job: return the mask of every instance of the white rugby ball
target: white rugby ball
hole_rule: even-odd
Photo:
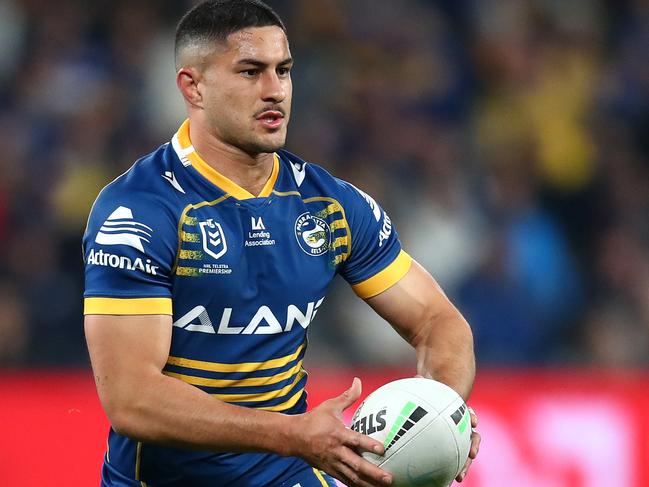
[[[462,398],[450,387],[434,380],[422,378],[406,378],[387,383],[370,394],[356,411],[352,419],[352,429],[380,441],[385,446],[385,455],[379,456],[368,452],[362,453],[365,458],[392,474],[394,478],[393,487],[448,487],[459,473],[469,454],[471,433],[470,414]]]

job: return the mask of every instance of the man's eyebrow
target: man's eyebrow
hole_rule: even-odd
[[[250,65],[255,66],[260,68],[264,68],[268,66],[268,63],[263,62],[259,60],[251,58],[243,58],[245,59],[238,60],[236,64],[241,65]],[[284,66],[293,63],[293,58],[289,57],[277,64],[280,66]]]

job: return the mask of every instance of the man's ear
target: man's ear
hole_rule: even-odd
[[[177,71],[176,80],[177,85],[186,102],[199,108],[203,108],[203,99],[201,91],[199,87],[199,82],[201,78],[199,70],[194,67],[182,67]]]

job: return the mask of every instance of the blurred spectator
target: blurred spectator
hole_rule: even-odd
[[[30,330],[29,323],[25,311],[25,306],[18,289],[8,281],[0,280],[0,366],[17,366],[26,364],[27,348]]]
[[[649,331],[649,54],[649,2],[588,0],[402,0],[387,2],[368,0],[268,0],[286,20],[296,65],[293,75],[295,91],[288,149],[328,168],[373,195],[392,216],[406,249],[434,274],[474,326],[478,359],[483,363],[534,363],[581,362],[614,365],[644,365]],[[129,168],[136,158],[169,140],[185,114],[175,87],[172,49],[174,24],[191,1],[46,2],[42,0],[0,0],[0,111],[0,361],[4,364],[84,364],[81,311],[82,270],[80,240],[90,206],[100,187]],[[362,363],[412,363],[412,354],[371,310],[337,285],[312,327],[311,361]]]

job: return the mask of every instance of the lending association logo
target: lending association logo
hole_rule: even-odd
[[[310,256],[318,256],[326,253],[329,248],[331,236],[331,231],[327,222],[323,219],[306,212],[298,217],[295,224],[295,232],[296,238],[301,249]]]
[[[227,242],[221,225],[210,218],[210,219],[198,223],[201,231],[203,249],[207,254],[211,255],[214,259],[218,259],[227,252]]]
[[[149,243],[153,231],[151,227],[134,220],[133,214],[131,209],[120,205],[116,210],[112,212],[103,224],[95,239],[95,242],[102,245],[126,245],[134,248],[144,253],[142,241]]]

